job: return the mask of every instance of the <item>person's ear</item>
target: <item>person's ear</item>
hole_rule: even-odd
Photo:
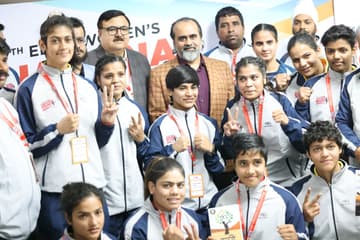
[[[65,215],[65,219],[68,225],[72,225],[71,215],[70,218],[67,213],[63,214]]]
[[[42,53],[45,53],[46,49],[46,43],[42,40],[40,39],[38,42],[40,49]]]
[[[153,194],[155,191],[156,186],[155,185],[152,181],[149,181],[148,183],[148,187],[150,195],[154,195]]]

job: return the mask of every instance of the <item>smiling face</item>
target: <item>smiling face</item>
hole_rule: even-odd
[[[168,171],[154,183],[155,182],[148,182],[148,187],[149,191],[152,196],[153,203],[155,207],[159,210],[164,211],[170,211],[179,208],[184,199],[185,195],[185,181],[183,176],[179,169],[173,169]]]
[[[172,90],[169,89],[169,95],[172,96],[173,106],[175,108],[181,110],[186,111],[190,109],[195,105],[198,95],[198,86],[192,83],[184,83],[179,86],[175,88]]]
[[[84,198],[73,210],[71,217],[71,220],[67,215],[66,218],[68,224],[72,226],[73,231],[74,239],[81,240],[95,240],[99,239],[99,237],[103,228],[104,222],[104,216],[102,203],[97,196],[91,195],[91,196]]]
[[[248,187],[256,187],[263,179],[265,175],[266,169],[266,165],[264,157],[262,156],[260,152],[250,150],[243,153],[238,154],[238,155],[235,160],[235,171],[241,183]]]
[[[114,99],[116,100],[120,99],[127,85],[126,82],[126,73],[124,65],[119,61],[115,61],[117,62],[111,62],[103,66],[103,67],[100,73],[100,76],[97,76],[96,79],[97,83],[100,87],[102,90],[106,86],[108,90],[110,89],[112,84],[114,87]]]
[[[318,141],[311,143],[308,149],[307,154],[314,164],[320,176],[332,176],[336,172],[340,170],[340,166],[338,164],[338,160],[340,159],[340,155],[342,151],[341,149],[335,141],[327,140],[326,139],[322,141]]]
[[[353,56],[355,53],[355,48],[351,48],[351,45],[346,40],[342,39],[337,39],[339,40],[328,42],[325,48],[326,57],[330,66],[331,69],[337,72],[342,73],[348,72],[352,70],[352,60]]]
[[[53,27],[51,32],[47,36],[47,43],[43,42],[43,40],[40,40],[39,43],[41,50],[46,53],[46,63],[50,66],[62,70],[66,69],[73,55],[74,51],[74,41],[72,31],[72,29],[66,26],[60,25]]]
[[[324,71],[324,67],[321,61],[320,56],[320,49],[315,50],[313,49],[308,45],[303,43],[297,42],[290,50],[289,55],[291,58],[294,66],[298,72],[306,78],[309,78],[319,74],[323,72]]]
[[[239,16],[235,15],[232,15],[228,16],[224,16],[219,18],[219,20],[217,34],[221,43],[228,48],[233,50],[237,50],[238,49],[242,46],[244,34],[244,28],[242,24]]]
[[[248,64],[248,65],[240,67],[238,72],[237,75],[237,80],[236,78],[237,85],[242,96],[246,99],[251,101],[256,99],[257,98],[262,94],[264,87],[264,77],[263,75],[257,66],[253,64]]]

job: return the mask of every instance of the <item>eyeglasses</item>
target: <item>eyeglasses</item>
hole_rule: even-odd
[[[77,44],[85,44],[86,46],[87,40],[86,38],[82,38],[80,37],[75,39]]]
[[[116,34],[118,31],[119,30],[121,34],[125,35],[129,33],[129,31],[130,27],[124,26],[118,27],[114,26],[110,26],[110,27],[105,28],[101,28],[106,30],[108,34],[112,36]]]

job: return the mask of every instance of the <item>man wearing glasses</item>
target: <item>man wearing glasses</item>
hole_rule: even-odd
[[[133,99],[145,109],[147,109],[147,92],[150,73],[150,66],[147,58],[138,52],[128,49],[130,24],[130,21],[123,11],[117,10],[107,10],[101,14],[97,22],[98,32],[98,37],[100,44],[97,48],[89,52],[86,61],[84,62],[94,66],[99,58],[106,54],[113,54],[123,58],[127,64],[126,69],[127,83],[126,94],[132,99]]]
[[[73,57],[70,62],[71,65],[74,73],[79,75],[91,81],[95,80],[94,79],[95,73],[95,67],[92,65],[87,64],[83,63],[86,58],[87,58],[86,36],[85,28],[81,20],[77,18],[73,17],[69,17],[73,25],[73,29],[75,37],[75,49]]]

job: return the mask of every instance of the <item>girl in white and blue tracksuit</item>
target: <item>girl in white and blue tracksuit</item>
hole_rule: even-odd
[[[139,209],[129,218],[126,224],[124,234],[124,239],[129,240],[133,239],[144,240],[148,239],[151,240],[155,240],[162,239],[163,229],[159,214],[159,211],[155,209],[149,197],[145,202],[143,206]],[[184,233],[183,225],[188,226],[194,224],[198,230],[200,235],[204,235],[204,231],[202,229],[200,221],[196,213],[192,210],[187,208],[182,207],[180,208],[181,214],[181,228]],[[175,209],[168,213],[166,217],[170,224],[176,224],[176,214],[179,209]]]
[[[314,122],[318,120],[326,120],[330,121],[335,122],[335,117],[337,112],[340,99],[340,95],[343,88],[345,82],[345,78],[348,73],[339,73],[335,71],[330,68],[328,72],[311,78],[304,83],[303,87],[308,87],[312,89],[312,92],[310,98],[306,103],[302,103],[299,101],[296,102],[295,107],[296,111],[302,116],[302,118],[310,122]]]
[[[311,165],[311,174],[300,179],[291,187],[291,191],[296,195],[300,203],[303,203],[306,193],[311,186],[311,194],[309,199],[311,200],[318,194],[322,194],[319,200],[320,208],[320,214],[314,217],[314,221],[307,224],[311,239],[334,239],[339,240],[358,239],[360,230],[360,212],[357,216],[355,212],[356,206],[356,197],[360,192],[360,170],[354,167],[349,166],[345,161],[340,160],[342,168],[341,170],[332,176],[331,183],[327,183],[324,179],[315,173],[315,165]]]
[[[181,234],[187,240],[188,234],[185,227],[189,229],[194,238],[190,239],[205,239],[206,233],[203,228],[197,214],[192,210],[184,207],[182,204],[185,194],[186,185],[184,183],[186,176],[183,168],[179,162],[172,158],[168,157],[158,157],[149,163],[145,173],[144,196],[146,200],[141,208],[140,208],[127,220],[123,237],[127,240],[137,239],[138,240],[146,240],[171,239],[168,231],[173,231],[178,230],[176,236],[181,238]],[[192,225],[196,231],[190,230]],[[167,199],[178,199],[171,201]]]
[[[114,127],[114,131],[106,145],[100,150],[104,168],[104,171],[107,182],[104,192],[106,200],[108,205],[110,217],[110,227],[109,232],[115,236],[119,237],[126,219],[132,212],[143,205],[143,159],[149,147],[150,143],[146,136],[149,126],[147,114],[139,105],[127,96],[125,91],[115,93],[114,99],[118,107],[118,110]],[[123,59],[114,55],[106,55],[99,59],[95,67],[95,79],[99,88],[106,82],[115,86],[119,84],[125,88],[126,86],[125,78],[121,81],[121,77],[113,77],[110,82],[102,75],[108,75],[113,72],[115,76],[117,71],[121,71],[125,76],[126,70],[126,65]],[[140,115],[141,121],[141,130],[144,137],[143,141],[138,141],[129,134],[129,127],[132,122],[132,116],[137,122]],[[109,66],[113,66],[114,72],[107,70]]]
[[[204,226],[207,226],[206,215],[206,209],[212,197],[218,190],[213,180],[213,175],[221,173],[224,169],[224,163],[217,149],[218,149],[221,143],[221,138],[218,129],[216,120],[197,111],[194,105],[198,94],[199,84],[199,80],[195,71],[190,67],[186,65],[180,65],[170,70],[166,78],[167,87],[171,94],[172,104],[169,105],[168,112],[157,118],[150,128],[149,135],[151,145],[145,159],[145,167],[152,161],[154,157],[160,155],[173,157],[183,166],[185,173],[186,196],[183,205],[186,207],[196,211],[203,222]],[[202,194],[191,197],[189,176],[196,174],[200,175],[202,178],[201,190]],[[175,144],[186,138],[187,140],[187,146],[181,151],[177,152],[174,148]],[[203,140],[200,146],[196,146],[196,141],[200,136]],[[208,146],[211,145],[211,150]]]
[[[267,169],[269,173],[270,179],[274,182],[283,186],[290,186],[298,177],[302,176],[307,163],[300,152],[304,152],[302,146],[302,135],[303,131],[308,125],[296,112],[288,98],[283,93],[273,92],[263,89],[262,94],[253,100],[245,99],[240,93],[237,82],[237,92],[235,98],[230,101],[227,106],[233,117],[238,111],[238,118],[234,119],[240,126],[239,132],[254,133],[262,136],[268,151]],[[260,58],[248,57],[237,63],[237,72],[243,67],[250,65],[258,66],[264,79],[265,73],[265,64]],[[288,124],[280,124],[273,119],[272,112],[281,108],[287,116],[288,120]],[[224,136],[223,141],[223,154],[230,155],[227,153],[231,152],[230,142],[231,138],[228,136]],[[223,127],[229,121],[229,117],[225,109],[222,124]],[[263,88],[263,86],[257,86]]]
[[[40,63],[37,72],[29,77],[18,87],[15,103],[19,116],[21,125],[28,141],[35,160],[36,168],[40,178],[40,186],[42,191],[41,202],[41,209],[38,223],[39,235],[46,239],[58,239],[61,235],[66,224],[63,214],[59,206],[62,187],[69,182],[81,181],[93,184],[98,188],[105,188],[106,182],[99,148],[105,145],[113,131],[113,122],[105,125],[102,120],[108,120],[109,116],[113,117],[113,113],[108,111],[108,107],[103,109],[100,97],[94,84],[72,73],[72,69],[64,57],[59,60],[62,55],[69,56],[73,47],[73,42],[71,37],[72,25],[67,17],[58,15],[47,18],[41,27],[41,31],[44,32],[40,41],[43,51],[47,45],[55,48],[57,41],[46,40],[48,36],[56,30],[58,35],[70,37],[69,41],[63,42],[61,46],[64,52],[61,56],[53,51],[47,51],[47,61]],[[57,125],[67,116],[74,116],[78,116],[78,125],[77,130],[63,134],[58,133]],[[82,156],[87,156],[87,162],[73,162],[73,152],[70,142],[75,138],[83,140]],[[68,120],[66,123],[68,130],[70,125]],[[102,112],[107,113],[102,116]]]
[[[195,131],[198,131],[209,136],[210,141],[219,146],[221,140],[217,127],[216,121],[196,111],[195,107],[194,107],[187,111],[177,110],[170,105],[167,113],[159,117],[152,125],[149,131],[149,136],[151,144],[148,154],[146,165],[155,155],[160,155],[173,157],[183,165],[186,176],[199,173],[203,175],[205,193],[203,198],[199,198],[191,199],[189,191],[190,188],[187,177],[185,179],[187,187],[187,192],[185,200],[183,204],[185,207],[196,210],[206,207],[214,194],[218,191],[212,179],[212,174],[216,174],[222,172],[224,168],[223,162],[219,153],[215,150],[214,154],[210,154],[199,151],[195,151],[196,158],[194,164],[188,151],[180,152],[176,152],[172,147],[173,141],[181,135],[175,123],[170,117],[171,114],[176,117],[177,121],[181,128],[187,130],[186,134],[192,139],[194,139]],[[195,124],[196,118],[198,118],[199,124],[199,129],[196,129]]]
[[[238,181],[229,186],[215,195],[209,204],[209,208],[238,204],[238,191],[240,191],[240,200],[246,228],[245,231],[248,229],[253,218],[256,207],[257,208],[260,197],[264,188],[267,188],[265,199],[258,219],[254,231],[252,232],[251,239],[262,240],[262,239],[273,240],[281,239],[280,235],[276,231],[278,226],[285,224],[293,224],[298,236],[299,240],[304,239],[302,240],[308,239],[306,231],[303,217],[300,205],[293,194],[283,187],[272,182],[269,178],[265,177],[266,178],[254,187],[248,187]]]

